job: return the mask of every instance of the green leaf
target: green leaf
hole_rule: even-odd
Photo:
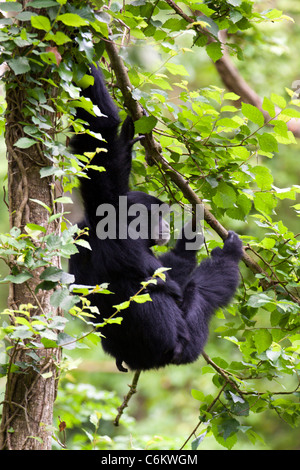
[[[51,25],[50,21],[47,17],[40,15],[36,16],[31,17],[31,23],[33,27],[40,30],[47,31],[47,32],[51,30]]]
[[[30,21],[32,16],[37,16],[37,13],[30,11],[21,11],[16,17],[17,20],[22,21]],[[20,38],[16,38],[14,41],[18,40],[17,41],[16,45],[22,39]]]
[[[198,447],[205,437],[206,433],[205,432],[192,441],[191,445],[191,449],[193,450],[197,450]]]
[[[40,55],[40,59],[41,57],[42,61],[48,64],[57,64],[57,59],[54,53],[50,51],[48,52],[42,52]]]
[[[250,154],[249,150],[246,147],[240,146],[236,147],[232,147],[234,148],[230,149],[231,154],[236,158],[238,158],[242,160],[246,160],[249,158]]]
[[[53,372],[51,371],[52,372],[47,372],[40,375],[44,378],[42,379],[46,379],[49,378],[53,376]],[[43,441],[44,440],[40,439],[40,442],[43,443]]]
[[[76,342],[74,338],[69,335],[65,333],[59,333],[58,336],[57,342],[58,346],[62,347],[66,349],[71,350],[76,348]]]
[[[36,140],[25,137],[22,137],[14,144],[15,146],[22,149],[29,148],[38,142]]]
[[[15,284],[21,284],[33,277],[30,273],[25,272],[14,275],[9,275],[1,282],[8,281],[9,281]]]
[[[262,113],[259,109],[252,105],[247,103],[242,103],[242,112],[244,116],[254,123],[261,127],[264,125],[264,117]]]
[[[61,251],[61,255],[67,257],[68,257],[73,254],[76,254],[78,251],[74,243],[69,243],[63,246],[62,245]]]
[[[70,26],[79,27],[88,24],[88,21],[76,14],[70,13],[66,13],[61,15],[60,14],[57,18],[57,21],[60,21],[64,23],[65,25]]]
[[[85,74],[78,82],[78,86],[82,89],[84,89],[94,84],[94,77],[93,77],[90,75]]]
[[[136,133],[145,134],[150,133],[157,123],[157,119],[153,116],[144,116],[134,123]]]
[[[55,6],[57,6],[57,2],[53,0],[33,0],[30,2],[28,2],[26,6],[38,9],[45,8],[49,8]]]
[[[11,2],[0,2],[0,10],[3,11],[13,12],[18,12],[22,11],[22,4],[18,2],[14,2],[10,1]]]
[[[166,281],[166,277],[165,272],[171,269],[172,268],[163,267],[159,267],[161,268],[156,269],[153,275],[154,277],[158,277],[164,281],[164,282]]]
[[[189,76],[189,74],[185,67],[184,66],[180,64],[170,63],[169,62],[165,64],[166,69],[172,74],[174,75]]]
[[[68,36],[62,32],[59,31],[54,34],[52,32],[48,33],[45,39],[48,40],[50,40],[54,42],[58,45],[62,45],[68,42],[72,41],[72,39]]]
[[[275,117],[276,113],[275,107],[271,100],[265,97],[264,98],[263,102],[262,107],[270,116],[271,117]]]
[[[29,60],[25,57],[19,57],[16,59],[12,59],[8,61],[8,63],[9,67],[13,70],[16,75],[23,74],[30,71],[31,69],[29,64]]]
[[[43,281],[37,285],[35,289],[36,294],[39,290],[50,290],[55,289],[56,285],[56,283],[51,281]]]
[[[83,37],[82,39],[78,38],[77,37],[77,41],[79,45],[79,51],[83,51],[85,54],[87,58],[89,63],[91,63],[93,60],[95,53],[93,42],[90,37]]]
[[[89,113],[93,115],[96,115],[95,111],[97,111],[97,115],[101,116],[102,115],[100,111],[94,109],[94,106],[90,99],[86,99],[86,98],[82,96],[79,100],[75,100],[72,102],[73,106],[82,108]]]
[[[43,329],[43,330],[40,334],[43,338],[47,338],[47,339],[56,341],[57,337],[57,333],[49,329]]]
[[[236,193],[234,189],[230,186],[224,182],[222,182],[218,185],[217,190],[218,190],[217,194],[213,197],[213,201],[218,207],[225,208],[232,208],[236,201]]]
[[[271,189],[273,182],[273,178],[268,168],[261,166],[257,166],[250,170],[254,173],[256,182],[258,187],[263,190],[267,190]]]
[[[276,207],[277,203],[276,199],[274,197],[271,193],[257,192],[259,193],[255,193],[254,198],[254,205],[257,210],[268,214],[272,213],[273,209]]]
[[[130,303],[130,301],[125,301],[117,305],[115,305],[112,307],[118,310],[116,311],[127,309],[129,307]]]
[[[69,290],[66,288],[61,288],[63,289],[58,289],[53,293],[51,297],[50,302],[53,307],[59,307],[69,296]]]
[[[131,298],[131,300],[137,303],[144,303],[152,300],[149,294],[147,293],[145,294],[143,294],[137,295]]]
[[[223,419],[220,424],[213,424],[212,429],[214,436],[217,442],[228,449],[231,450],[236,443],[237,442],[237,438],[236,434],[239,429],[239,422],[233,418]]]
[[[41,279],[50,281],[55,282],[60,280],[63,272],[63,270],[53,266],[47,268],[41,273],[40,278]]]
[[[281,96],[274,93],[272,93],[271,96],[271,101],[276,105],[281,108],[285,108],[286,106],[286,100]]]
[[[280,356],[281,354],[281,350],[268,350],[267,352],[266,350],[266,355],[271,362],[276,362]]]
[[[266,304],[274,302],[273,301],[273,299],[265,294],[264,293],[261,293],[257,294],[252,294],[248,300],[247,305],[252,306],[250,307],[258,308]]]
[[[30,198],[30,201],[32,201],[42,206],[43,207],[51,214],[52,212],[51,208],[49,207],[43,202],[39,200],[32,198]]]
[[[61,196],[54,200],[55,203],[66,204],[73,204],[73,201],[71,197],[65,196]]]
[[[75,282],[75,276],[72,274],[64,272],[62,272],[60,280],[62,284],[71,284]]]
[[[236,7],[241,5],[242,4],[242,0],[227,0],[227,3],[231,4],[231,5]]]
[[[215,62],[220,59],[222,58],[223,54],[221,44],[217,42],[212,42],[206,46],[206,50],[209,57]]]
[[[268,152],[274,152],[278,151],[278,145],[276,140],[274,136],[268,133],[263,133],[265,134],[259,135],[257,136],[261,150]]]
[[[288,116],[290,118],[294,118],[299,119],[300,117],[300,112],[298,110],[294,109],[284,109],[286,110],[282,111],[281,116]]]
[[[236,94],[233,92],[228,92],[224,94],[224,98],[225,100],[236,101],[240,99],[240,96]]]
[[[252,203],[250,199],[244,194],[240,194],[237,199],[237,200],[236,204],[238,208],[244,215],[245,216],[249,213],[252,207]]]
[[[41,178],[47,177],[52,175],[61,170],[58,169],[54,166],[50,166],[41,168],[40,172]]]
[[[27,223],[29,224],[26,224],[26,226],[29,230],[30,231],[36,231],[46,233],[46,228],[40,225],[31,223]]]
[[[272,342],[272,336],[267,329],[261,329],[257,331],[256,331],[254,335],[254,342],[257,349],[257,353],[260,354],[271,346]]]
[[[33,331],[29,329],[28,328],[27,326],[23,325],[21,326],[16,327],[10,337],[10,338],[14,339],[18,339],[23,340],[32,338],[34,335]]]
[[[78,245],[90,250],[92,250],[92,249],[88,241],[83,239],[79,239],[75,241],[76,245]]]
[[[231,410],[232,413],[238,416],[248,416],[249,414],[249,408],[250,410],[249,403],[245,402],[236,402],[232,405]]]
[[[276,242],[277,241],[271,238],[266,237],[260,242],[260,246],[261,246],[266,249],[271,249],[275,246]]]
[[[225,117],[217,121],[217,125],[221,127],[224,127],[230,129],[236,129],[240,127],[241,125],[240,123],[233,119]]]
[[[101,418],[101,413],[100,413],[96,411],[90,416],[90,421],[95,427],[96,429],[98,426],[99,422]]]
[[[235,205],[235,207],[228,209],[226,213],[228,216],[234,219],[240,220],[244,220],[247,215],[250,211],[252,207],[252,201],[244,194],[240,194],[237,198]]]
[[[180,31],[184,24],[184,20],[179,20],[178,17],[173,17],[175,18],[170,18],[164,23],[162,27],[166,29],[169,29],[173,31]]]
[[[50,326],[50,328],[56,330],[54,329],[62,330],[65,328],[66,324],[69,321],[65,318],[60,316],[55,316],[54,318],[53,316]]]
[[[205,397],[204,393],[198,390],[194,389],[191,390],[192,397],[201,402],[204,402],[205,401]]]
[[[26,325],[30,330],[31,327],[30,322],[25,318],[23,317],[14,317],[14,321],[18,324]]]
[[[232,418],[231,419],[227,419],[222,422],[222,425],[219,426],[219,429],[222,434],[223,431],[223,437],[226,442],[226,440],[227,438],[238,431],[239,427],[239,422],[236,420]]]
[[[229,391],[228,394],[229,392],[230,397],[234,403],[238,403],[237,402],[241,403],[245,403],[245,400],[239,395],[232,393],[234,392]]]

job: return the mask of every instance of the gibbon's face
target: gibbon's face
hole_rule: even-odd
[[[168,222],[166,221],[160,216],[159,219],[159,223],[154,227],[153,234],[153,238],[154,244],[161,246],[167,244],[170,239],[170,227]]]
[[[127,194],[129,208],[127,214],[133,218],[129,224],[129,233],[133,234],[132,238],[138,238],[147,239],[149,243],[149,246],[166,244],[170,238],[170,227],[168,222],[164,219],[164,215],[169,214],[170,210],[168,204],[162,202],[162,201],[155,197],[139,191],[134,191]]]

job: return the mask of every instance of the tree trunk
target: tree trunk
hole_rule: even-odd
[[[16,364],[25,363],[25,368],[15,373],[9,369],[3,409],[0,438],[0,448],[16,450],[47,450],[51,448],[53,405],[55,399],[58,378],[57,367],[60,355],[59,349],[46,349],[42,347],[34,351],[40,358],[40,362],[33,361],[27,350],[16,343],[11,351],[10,364]],[[59,235],[60,221],[56,220],[48,226],[49,213],[44,207],[31,199],[36,199],[54,209],[53,195],[54,181],[52,177],[40,179],[40,170],[42,166],[48,165],[43,154],[42,145],[36,144],[26,149],[20,149],[14,146],[20,137],[24,137],[23,124],[28,118],[24,117],[25,101],[25,87],[20,86],[20,78],[11,73],[6,80],[7,117],[6,139],[8,162],[8,190],[10,221],[10,227],[19,227],[24,234],[24,228],[27,223],[42,225],[49,231]],[[51,312],[50,299],[51,291],[39,290],[35,292],[35,288],[40,281],[39,276],[44,268],[39,268],[32,271],[32,278],[21,284],[10,284],[8,304],[9,309],[14,310],[18,309],[21,304],[31,304],[36,307],[33,310],[34,315],[46,315]],[[53,259],[51,265],[59,267],[60,262],[58,258]],[[37,248],[40,242],[35,241]],[[22,75],[24,81],[27,75]],[[57,311],[51,314],[56,315]]]

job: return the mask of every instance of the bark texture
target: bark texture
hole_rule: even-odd
[[[24,347],[17,343],[11,350],[10,363],[15,364],[26,363],[24,370],[14,373],[11,365],[9,370],[4,401],[0,437],[0,449],[19,450],[50,450],[51,442],[53,410],[58,378],[57,370],[60,354],[59,349],[49,349],[39,348],[34,352],[41,358],[37,365],[37,361],[33,361]],[[10,227],[19,227],[23,233],[27,223],[42,225],[49,231],[59,234],[60,226],[59,219],[48,226],[49,212],[31,199],[37,199],[54,209],[53,195],[54,181],[52,177],[40,179],[40,167],[50,164],[44,158],[42,145],[36,144],[27,149],[20,149],[14,146],[20,137],[24,137],[23,124],[26,120],[25,108],[26,98],[26,87],[19,81],[17,77],[12,74],[7,76],[6,87],[7,113],[6,141],[8,164],[8,190],[10,221]],[[43,268],[38,268],[32,271],[33,277],[22,284],[10,284],[8,304],[9,309],[14,310],[19,308],[21,304],[33,304],[36,308],[32,310],[34,315],[49,314],[53,309],[50,304],[50,296],[52,291],[39,290],[35,293],[35,288],[40,281],[39,276]],[[60,262],[58,258],[52,260],[52,265],[59,266]],[[47,374],[47,379],[42,375]],[[36,242],[37,248],[40,242]]]

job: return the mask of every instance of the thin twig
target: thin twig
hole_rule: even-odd
[[[137,385],[141,372],[140,370],[139,370],[135,372],[132,383],[128,386],[130,387],[128,394],[124,397],[124,401],[123,402],[118,409],[118,413],[114,421],[114,426],[119,426],[119,422],[122,415],[125,409],[128,405],[128,403],[132,396],[136,393],[137,389]]]
[[[199,420],[199,421],[193,430],[187,438],[181,447],[180,450],[182,450],[192,437],[195,436],[196,438],[196,433],[198,429],[203,422],[203,420],[201,416]],[[212,409],[219,399],[224,390],[227,385],[227,382],[225,382],[225,383],[220,390],[218,394],[209,406],[206,411],[206,413],[209,413]]]

